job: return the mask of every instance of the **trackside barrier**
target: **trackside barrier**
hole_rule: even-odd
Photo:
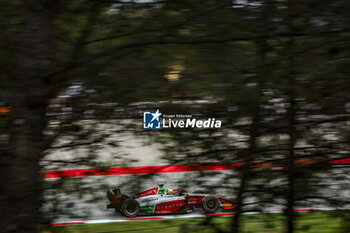
[[[177,165],[168,165],[148,166],[126,167],[118,167],[106,169],[101,169],[97,168],[91,169],[60,170],[54,171],[42,171],[41,173],[45,179],[49,179],[65,177],[75,177],[98,176],[125,175],[138,174],[146,174],[169,173],[185,172],[204,171],[218,171],[231,170],[237,167],[243,166],[246,163],[243,162],[239,163],[226,163],[204,164]],[[271,168],[281,168],[281,166],[277,164],[266,162],[256,161],[251,164],[252,167]],[[333,160],[327,162],[333,165],[350,165],[350,158],[343,159]],[[308,164],[313,163],[313,161],[305,160],[298,160],[294,163],[299,164]]]

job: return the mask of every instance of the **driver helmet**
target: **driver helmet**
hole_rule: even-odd
[[[159,188],[158,191],[158,195],[164,195],[165,193],[165,191],[164,184],[158,184]]]
[[[173,194],[174,193],[173,189],[168,189],[167,192],[167,194]]]

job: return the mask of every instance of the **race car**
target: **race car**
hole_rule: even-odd
[[[221,208],[225,210],[231,210],[235,208],[235,205],[228,200],[215,195],[207,194],[190,193],[183,189],[168,189],[166,192],[163,184],[159,184],[158,187],[152,188],[136,194],[135,199],[121,193],[120,189],[107,190],[107,197],[111,203],[107,205],[107,208],[112,208],[128,217],[137,217],[140,213],[151,214],[165,214],[186,213],[194,212],[194,207],[203,209],[207,213],[214,213]]]

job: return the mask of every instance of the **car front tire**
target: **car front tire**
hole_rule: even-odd
[[[216,197],[212,195],[209,195],[205,197],[202,202],[202,209],[207,213],[214,213],[218,210],[220,206],[220,202],[217,197]]]

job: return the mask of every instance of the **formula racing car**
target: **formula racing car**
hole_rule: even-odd
[[[183,189],[168,189],[166,192],[163,184],[159,184],[158,187],[152,188],[136,194],[135,199],[121,193],[120,188],[107,190],[107,197],[111,203],[107,205],[107,208],[112,208],[128,217],[135,217],[141,213],[152,214],[163,214],[186,213],[194,212],[194,207],[203,209],[207,213],[213,213],[217,211],[221,208],[225,210],[231,210],[235,208],[235,205],[228,200],[215,195],[207,194],[190,193]]]

